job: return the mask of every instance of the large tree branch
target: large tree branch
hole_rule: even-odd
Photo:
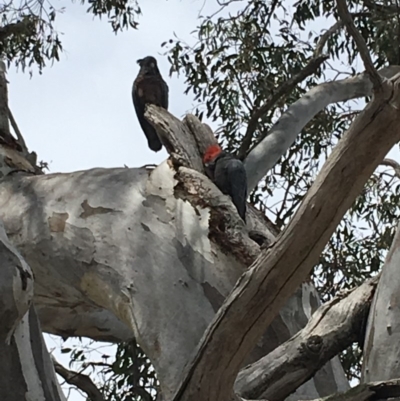
[[[372,83],[374,91],[380,90],[382,85],[382,78],[376,70],[373,64],[369,51],[365,42],[362,36],[355,26],[352,18],[350,14],[345,0],[337,0],[337,10],[339,15],[341,19],[344,23],[349,33],[353,38],[360,54],[360,56],[363,61],[365,69]]]
[[[363,73],[354,77],[347,79],[324,83],[313,88],[298,100],[292,104],[271,129],[265,139],[258,144],[249,154],[245,160],[245,164],[248,177],[248,186],[249,192],[255,188],[259,182],[276,163],[286,152],[295,141],[297,136],[309,121],[320,111],[330,104],[370,95],[372,91],[372,84],[367,74]],[[400,72],[400,66],[390,66],[379,71],[380,75],[386,78],[390,78]]]
[[[264,251],[238,281],[204,334],[193,362],[187,368],[187,374],[174,400],[207,400],[211,399],[226,400],[231,399],[234,382],[245,357],[249,353],[284,303],[305,278],[319,258],[321,252],[338,224],[375,169],[393,145],[400,140],[400,116],[397,109],[400,105],[399,80],[385,82],[384,89],[370,102],[335,148],[286,229],[274,244]]]
[[[377,276],[362,285],[336,297],[329,302],[323,305],[314,313],[304,329],[263,358],[241,370],[235,384],[235,391],[242,397],[249,399],[255,399],[264,398],[270,400],[283,400],[309,379],[325,364],[333,357],[353,343],[364,337],[366,320],[379,278]]]
[[[368,317],[367,332],[363,350],[362,381],[383,380],[389,380],[400,376],[400,367],[399,363],[400,353],[400,349],[397,345],[400,340],[400,304],[398,301],[399,297],[400,285],[398,278],[400,261],[400,221],[397,225],[397,230],[392,242],[391,246],[382,269],[380,281],[377,288]]]

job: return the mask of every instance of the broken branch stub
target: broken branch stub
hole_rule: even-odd
[[[197,117],[192,114],[187,114],[183,120],[183,123],[187,125],[195,139],[201,158],[209,146],[214,145],[218,143],[212,130],[207,124],[201,122]]]
[[[166,110],[160,107],[149,104],[146,106],[145,117],[153,126],[156,130],[161,142],[165,147],[173,162],[179,166],[183,166],[191,168],[201,172],[204,171],[202,160],[199,153],[195,139],[187,126]]]
[[[330,237],[340,221],[373,172],[394,144],[400,140],[400,115],[398,111],[400,104],[399,79],[383,82],[383,87],[357,118],[334,149],[285,231],[279,236],[277,242],[263,252],[238,281],[204,334],[192,363],[187,366],[187,374],[173,400],[206,400],[210,399],[227,400],[233,396],[233,385],[242,363],[288,298],[308,275]]]

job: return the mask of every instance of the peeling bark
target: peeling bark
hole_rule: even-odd
[[[209,323],[245,267],[240,261],[220,249],[209,237],[209,208],[196,207],[176,196],[176,171],[166,162],[151,171],[144,169],[97,169],[72,173],[30,177],[14,176],[4,179],[0,188],[0,215],[4,220],[10,237],[35,271],[35,301],[43,327],[47,331],[67,337],[73,335],[85,335],[96,339],[125,340],[133,334],[153,362],[162,385],[163,394],[168,398],[175,389],[184,368]],[[253,362],[293,335],[306,324],[309,314],[310,288],[306,284],[303,290],[299,290],[283,309],[259,344],[245,363]],[[318,387],[325,388],[322,382],[337,380],[338,389],[346,389],[347,384],[341,368],[329,367]],[[315,380],[306,387],[311,394],[326,395],[315,389]],[[257,219],[257,213],[250,209],[251,221]],[[257,220],[258,229],[265,228],[261,220]],[[88,210],[100,211],[86,216]],[[217,189],[204,177],[210,187]],[[222,204],[226,198],[220,194]],[[335,377],[332,370],[339,369]]]

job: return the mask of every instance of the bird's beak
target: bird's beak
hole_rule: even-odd
[[[138,59],[137,62],[138,65],[141,65],[142,59]]]

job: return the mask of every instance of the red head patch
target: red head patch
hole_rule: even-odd
[[[213,145],[209,146],[204,154],[203,159],[203,163],[209,163],[213,161],[218,156],[219,156],[222,151],[221,147],[220,146],[216,144],[217,145]]]

